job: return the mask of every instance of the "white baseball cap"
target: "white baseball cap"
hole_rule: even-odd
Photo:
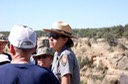
[[[23,25],[16,25],[14,26],[13,26],[11,30],[8,38],[10,43],[11,44],[16,47],[19,48],[26,49],[30,49],[35,47],[36,45],[37,38],[36,33],[33,29],[27,26]]]

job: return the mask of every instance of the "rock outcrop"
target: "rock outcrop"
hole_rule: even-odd
[[[127,69],[128,71],[128,39],[125,38],[117,39],[116,44],[114,43],[112,43],[112,45],[104,39],[103,38],[95,40],[96,39],[83,38],[81,38],[73,41],[75,41],[75,44],[73,48],[72,48],[76,55],[78,59],[80,66],[81,80],[81,84],[120,84],[121,75],[124,74],[127,76],[128,74]]]

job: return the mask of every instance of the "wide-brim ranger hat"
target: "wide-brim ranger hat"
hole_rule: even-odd
[[[72,35],[72,29],[69,24],[63,21],[58,21],[54,23],[53,22],[52,29],[43,29],[44,31],[49,32],[55,33],[67,36],[71,38],[77,38],[77,37]]]
[[[3,42],[8,42],[8,38],[3,34],[0,34],[0,41]]]
[[[42,47],[37,50],[37,54],[32,56],[35,58],[38,56],[44,55],[48,55],[53,57],[54,55],[55,50],[51,49],[53,48],[46,47]]]

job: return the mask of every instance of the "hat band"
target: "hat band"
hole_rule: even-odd
[[[66,34],[71,35],[72,35],[72,34],[63,30],[53,29],[51,30],[55,30]]]

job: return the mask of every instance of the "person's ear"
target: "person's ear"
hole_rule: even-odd
[[[10,51],[12,55],[15,55],[15,51],[14,46],[10,44]]]
[[[37,44],[33,50],[33,54],[35,54],[37,49]]]
[[[65,44],[68,40],[68,38],[64,38],[64,39]]]

